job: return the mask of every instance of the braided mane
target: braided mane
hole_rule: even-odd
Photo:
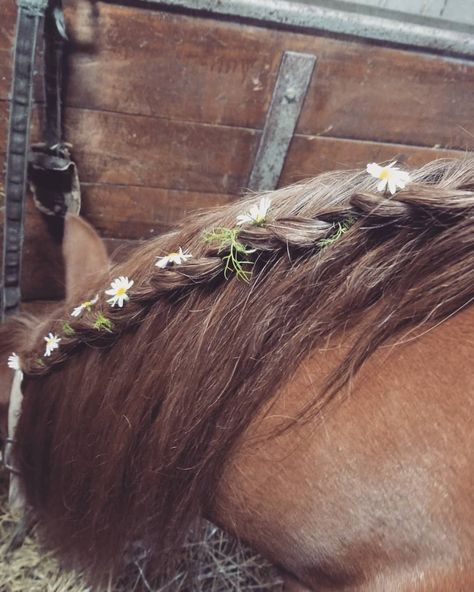
[[[411,173],[412,183],[390,198],[375,191],[376,181],[363,172],[335,172],[272,193],[269,219],[263,226],[243,226],[238,239],[253,252],[250,283],[225,277],[224,252],[202,237],[213,228],[235,226],[236,216],[255,202],[255,196],[225,208],[193,216],[180,229],[143,245],[112,272],[135,280],[124,309],[110,309],[103,296],[104,286],[92,286],[85,300],[99,290],[103,295],[95,309],[74,320],[65,308],[58,309],[46,322],[41,336],[50,331],[60,332],[66,321],[72,330],[52,357],[38,362],[42,343],[20,353],[26,376],[24,383],[25,399],[19,426],[16,451],[28,499],[42,523],[45,540],[70,560],[88,567],[97,581],[118,564],[129,543],[138,539],[152,549],[158,569],[170,559],[168,551],[180,542],[189,523],[209,505],[225,464],[248,425],[311,351],[331,337],[355,329],[348,353],[310,409],[301,410],[309,417],[319,412],[379,346],[401,333],[422,325],[439,322],[468,305],[474,298],[474,159],[436,161]],[[154,265],[156,258],[180,247],[189,249],[194,257],[180,266],[161,269]],[[97,311],[111,319],[111,330],[98,331],[93,325]],[[336,227],[350,220],[350,227],[333,241]]]

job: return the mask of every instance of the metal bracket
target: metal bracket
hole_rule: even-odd
[[[276,188],[283,168],[286,157],[308,88],[316,62],[316,56],[288,51],[283,56],[274,90],[270,107],[267,113],[265,124],[253,168],[248,183],[248,189],[256,191],[271,190]]]

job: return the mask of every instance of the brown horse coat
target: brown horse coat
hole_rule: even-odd
[[[32,343],[24,338],[19,352],[25,372],[24,399],[15,452],[28,501],[38,515],[47,544],[59,546],[63,558],[86,567],[96,581],[118,565],[127,545],[138,538],[150,546],[158,569],[170,560],[171,551],[195,517],[204,512],[249,541],[313,590],[469,590],[474,586],[473,557],[472,454],[472,308],[467,308],[474,298],[474,162],[438,161],[412,173],[413,183],[390,198],[375,192],[375,182],[364,173],[335,173],[274,193],[268,220],[261,226],[243,227],[237,238],[253,252],[250,284],[228,277],[223,260],[230,246],[209,244],[205,233],[217,227],[232,228],[236,219],[256,198],[189,220],[180,230],[148,243],[112,273],[127,276],[135,281],[124,309],[111,309],[104,300],[104,283],[85,282],[81,298],[102,294],[96,309],[76,320],[70,318],[71,302],[35,326],[40,336]],[[60,334],[66,321],[73,329],[50,359],[42,359],[42,336],[51,331]],[[154,266],[157,257],[181,247],[189,249],[194,259],[163,271]],[[111,331],[94,328],[99,311],[113,323]]]

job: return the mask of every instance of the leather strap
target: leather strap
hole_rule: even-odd
[[[36,205],[45,214],[56,217],[60,228],[66,212],[80,213],[80,186],[76,167],[71,158],[70,146],[62,141],[62,81],[64,46],[67,38],[61,0],[18,0],[18,15],[14,62],[13,85],[7,153],[6,204],[1,305],[1,318],[18,312],[21,299],[21,263],[23,236],[24,200],[28,165],[28,176]],[[44,20],[44,85],[45,111],[43,131],[44,143],[34,145],[28,156],[34,63],[38,34]]]
[[[18,0],[18,11],[14,52],[14,64],[7,149],[6,170],[6,199],[3,254],[3,277],[1,299],[1,317],[18,312],[21,298],[20,284],[23,236],[24,203],[30,130],[33,73],[37,40],[47,6],[48,0]]]
[[[71,145],[63,142],[62,117],[63,71],[64,49],[67,37],[61,0],[49,0],[50,3],[45,15],[44,32],[44,84],[45,108],[43,132],[44,143],[33,145],[30,153],[29,168],[29,180],[36,206],[42,213],[56,218],[55,224],[59,229],[62,236],[62,219],[67,212],[80,213],[80,188],[76,166],[71,157]]]

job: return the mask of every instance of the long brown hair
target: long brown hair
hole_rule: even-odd
[[[25,368],[24,402],[17,434],[16,452],[27,497],[39,519],[45,541],[58,549],[65,559],[87,567],[96,581],[118,565],[127,545],[139,539],[152,552],[155,566],[164,567],[192,520],[211,506],[222,470],[252,419],[291,376],[305,356],[330,337],[357,327],[346,357],[304,414],[313,418],[380,344],[414,327],[439,322],[468,305],[474,297],[474,160],[439,160],[411,173],[412,183],[391,197],[375,191],[376,181],[363,172],[336,172],[268,194],[272,201],[265,225],[243,227],[237,239],[251,250],[250,283],[224,272],[227,249],[206,240],[203,235],[218,227],[233,228],[236,218],[260,198],[254,196],[225,208],[192,217],[178,230],[143,245],[112,273],[127,276],[135,281],[124,309],[110,309],[103,297],[92,311],[75,320],[64,307],[50,316],[41,334],[62,331],[67,320],[69,330],[51,359],[41,358],[41,341],[19,352]],[[181,247],[189,249],[194,258],[178,266],[160,270],[154,264],[157,257]],[[113,324],[101,330],[92,327],[100,310]],[[84,298],[93,296],[98,287],[92,285]]]

